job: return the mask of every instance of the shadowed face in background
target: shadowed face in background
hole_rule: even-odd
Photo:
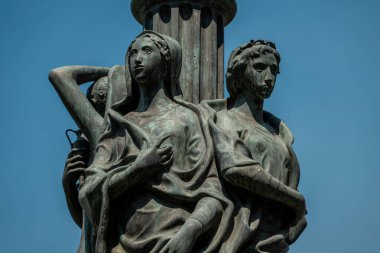
[[[161,53],[155,44],[150,38],[146,37],[139,38],[132,44],[129,55],[129,63],[131,74],[134,80],[140,85],[145,86],[156,83],[163,79],[163,66]]]
[[[102,77],[94,83],[92,87],[91,86],[89,92],[87,95],[88,98],[95,109],[100,115],[104,116],[109,86],[109,82],[107,77]]]

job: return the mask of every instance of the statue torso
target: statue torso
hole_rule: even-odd
[[[231,110],[226,111],[221,111],[218,115],[218,125],[223,129],[236,137],[241,139],[250,151],[252,157],[251,158],[260,164],[263,169],[282,182],[288,185],[288,174],[291,164],[291,159],[289,151],[284,141],[281,137],[278,132],[275,131],[276,128],[269,122],[265,122],[265,126],[258,124],[253,117]]]

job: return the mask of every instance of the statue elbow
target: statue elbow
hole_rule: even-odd
[[[49,81],[54,85],[60,78],[62,76],[62,72],[61,68],[57,68],[53,69],[49,72],[48,77]]]
[[[238,186],[241,182],[241,180],[240,173],[236,171],[236,168],[232,167],[228,168],[226,168],[221,171],[221,174],[224,180],[232,184],[238,184]]]
[[[54,85],[59,82],[63,80],[67,76],[68,72],[68,67],[58,67],[53,69],[49,72],[48,77],[49,81]]]

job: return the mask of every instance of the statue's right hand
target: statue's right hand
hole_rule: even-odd
[[[172,148],[171,146],[159,147],[171,136],[165,136],[159,140],[151,146],[145,149],[141,150],[141,151],[136,160],[137,166],[142,167],[147,167],[158,166],[160,167],[168,165],[172,160]]]
[[[88,156],[87,151],[89,151],[85,148],[73,148],[70,152],[66,161],[62,180],[63,186],[65,190],[71,190],[72,188],[77,186],[77,183],[81,176],[83,176],[85,172],[85,168],[87,167]]]
[[[305,199],[300,193],[300,196],[298,204],[296,206],[296,210],[295,219],[293,221],[292,226],[296,225],[305,215],[306,213],[306,204]]]

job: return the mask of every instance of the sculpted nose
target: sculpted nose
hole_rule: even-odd
[[[267,74],[265,78],[265,80],[264,80],[267,85],[273,85],[274,81],[274,76],[270,74]]]
[[[272,73],[269,67],[268,68],[266,71],[265,80],[264,80],[267,85],[273,85],[274,83],[275,77]]]
[[[136,63],[138,64],[142,62],[142,56],[139,52],[136,56],[135,60],[135,64]]]

